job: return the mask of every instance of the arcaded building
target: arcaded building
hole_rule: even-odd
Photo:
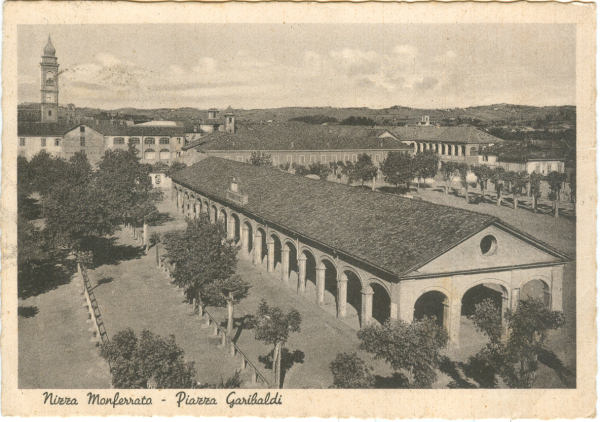
[[[306,300],[312,300],[356,328],[372,323],[382,323],[388,319],[411,320],[433,315],[447,330],[453,344],[459,344],[461,320],[472,311],[473,302],[487,296],[495,301],[502,312],[516,307],[520,298],[537,297],[553,310],[562,310],[563,268],[569,257],[492,216],[450,207],[298,176],[270,167],[259,167],[222,158],[209,157],[173,175],[177,209],[192,219],[205,212],[214,223],[224,224],[229,237],[239,244],[242,254],[278,277],[282,285],[294,290]]]

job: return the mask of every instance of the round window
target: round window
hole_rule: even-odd
[[[491,235],[487,235],[482,238],[482,239],[480,243],[480,247],[482,254],[487,256],[492,255],[496,252],[497,246],[497,241],[495,237]]]

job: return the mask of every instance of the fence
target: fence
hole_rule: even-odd
[[[203,313],[199,316],[207,323],[206,328],[212,327],[214,335],[221,337],[221,346],[225,346],[229,343],[229,352],[232,357],[240,356],[242,371],[250,369],[251,373],[251,381],[253,385],[259,382],[267,388],[270,388],[270,383],[257,367],[250,360],[233,340],[227,338],[226,331],[222,328],[218,322],[207,310],[203,309]],[[173,266],[166,258],[162,257],[159,261],[159,268],[162,268],[171,282],[173,282],[172,271]]]
[[[83,293],[85,297],[88,309],[89,315],[94,325],[95,331],[94,335],[100,338],[103,344],[109,343],[109,338],[104,325],[99,307],[92,288],[85,266],[82,264],[78,263],[78,271],[81,276],[83,284]]]

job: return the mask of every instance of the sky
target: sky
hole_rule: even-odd
[[[40,57],[50,33],[60,65],[60,103],[111,109],[123,107],[150,108],[169,107],[270,108],[292,106],[362,107],[381,108],[396,105],[424,108],[446,108],[503,103],[535,105],[575,105],[575,26],[550,24],[256,24],[142,24],[138,25],[20,25],[18,29],[18,102],[40,102]]]

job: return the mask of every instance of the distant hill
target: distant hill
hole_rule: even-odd
[[[507,104],[494,104],[490,105],[461,108],[439,109],[424,109],[396,106],[382,109],[360,108],[304,107],[290,107],[267,109],[235,109],[236,118],[240,121],[287,121],[291,119],[298,120],[306,116],[317,116],[334,119],[341,121],[350,117],[365,117],[373,120],[379,125],[398,125],[413,124],[420,120],[423,115],[429,115],[432,123],[444,125],[468,124],[485,127],[494,126],[525,126],[543,122],[566,123],[570,126],[575,126],[576,107],[567,105],[539,107]],[[206,118],[207,110],[186,107],[174,109],[165,108],[151,109],[122,108],[114,110],[104,110],[93,108],[82,108],[77,110],[86,115],[93,115],[102,112],[116,112],[126,115],[145,115],[157,120],[189,120]]]

